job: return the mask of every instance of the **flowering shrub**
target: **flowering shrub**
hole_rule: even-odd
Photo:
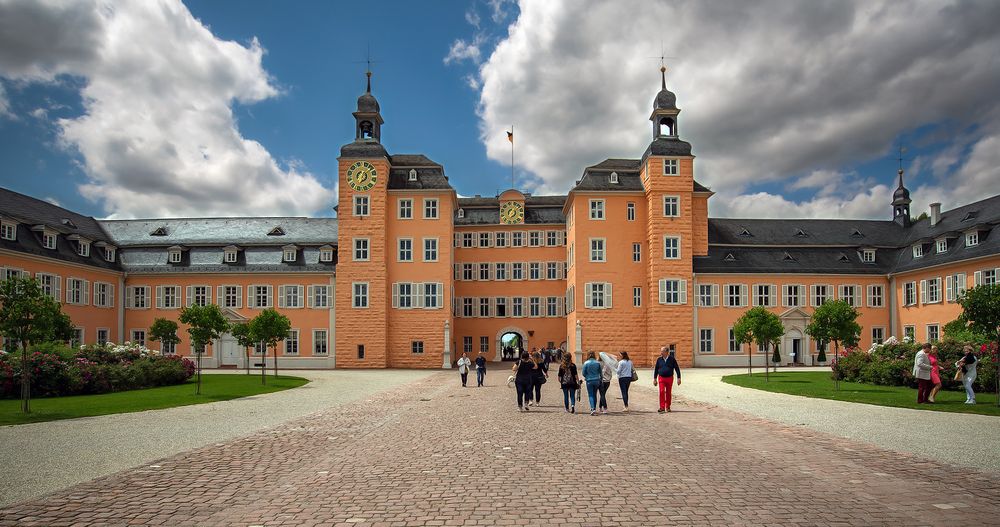
[[[49,396],[104,393],[184,383],[194,374],[195,366],[190,360],[174,356],[166,356],[137,344],[127,342],[123,344],[85,345],[74,351],[60,344],[48,343],[33,347],[26,363],[31,372],[32,396]],[[18,397],[20,393],[21,374],[22,368],[20,354],[0,354],[0,397]]]
[[[879,385],[902,386],[915,386],[916,382],[912,375],[912,369],[916,352],[921,348],[920,344],[899,341],[891,336],[884,344],[871,346],[866,352],[853,348],[831,365],[833,378],[848,381]],[[952,340],[937,342],[939,373],[944,389],[962,389],[961,382],[953,380],[956,370],[955,364],[964,354],[963,348],[965,343]],[[982,345],[975,353],[979,360],[975,385],[976,391],[994,391],[996,371],[996,345]]]

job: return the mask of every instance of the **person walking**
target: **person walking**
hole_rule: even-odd
[[[928,402],[928,397],[932,387],[931,380],[931,364],[929,358],[929,352],[932,346],[926,342],[921,349],[916,353],[912,373],[917,380],[917,403],[922,404]]]
[[[557,373],[564,396],[564,402],[565,410],[570,413],[575,413],[576,393],[579,387],[580,381],[576,364],[571,361],[570,355],[566,354],[563,357]]]
[[[634,366],[627,352],[622,351],[617,364],[616,372],[618,379],[623,401],[625,414],[629,412],[629,390],[635,374]]]
[[[515,376],[515,383],[517,400],[519,411],[529,411],[528,403],[530,403],[531,393],[536,365],[530,358],[527,352],[522,352],[520,358],[515,364],[512,369]]]
[[[660,356],[655,363],[653,374],[653,382],[654,386],[658,386],[659,396],[659,406],[658,413],[671,412],[672,389],[674,377],[674,373],[676,373],[678,386],[681,386],[681,372],[675,357],[674,346],[672,343],[669,349],[665,346],[661,348]]]
[[[599,352],[600,363],[601,367],[601,383],[599,389],[599,411],[603,414],[608,414],[607,392],[610,387],[616,367],[618,363],[618,359],[612,355],[604,352]]]
[[[977,365],[978,361],[973,352],[973,347],[970,345],[965,345],[963,349],[965,354],[960,360],[956,362],[956,368],[960,370],[961,374],[961,378],[966,392],[967,398],[965,404],[976,405],[975,393],[972,385],[977,377]]]
[[[931,377],[930,379],[932,386],[928,399],[929,403],[935,403],[935,398],[942,386],[942,383],[940,375],[940,365],[938,359],[938,347],[932,344],[929,356],[931,367]]]
[[[585,362],[582,369],[582,374],[586,383],[591,412],[591,416],[597,416],[597,397],[601,384],[602,373],[600,364],[597,360],[594,351],[589,351]]]
[[[534,399],[533,406],[540,406],[541,390],[541,386],[546,382],[548,377],[547,368],[541,355],[539,352],[535,352],[532,359],[535,364],[534,377],[533,376]]]
[[[477,387],[483,387],[486,373],[486,369],[487,361],[485,357],[484,353],[480,352],[475,362],[476,367],[477,379]]]
[[[467,380],[469,371],[471,366],[471,362],[468,357],[468,353],[463,353],[462,357],[457,361],[458,369],[461,377],[462,387],[467,387]]]

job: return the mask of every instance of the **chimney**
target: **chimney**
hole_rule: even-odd
[[[941,203],[930,203],[930,224],[933,228],[940,220]]]

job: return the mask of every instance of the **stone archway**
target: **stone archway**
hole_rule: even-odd
[[[501,353],[502,353],[503,344],[502,340],[505,334],[517,334],[520,338],[522,348],[526,349],[530,349],[528,343],[528,335],[526,331],[519,327],[515,326],[507,326],[498,331],[495,338],[495,345],[496,351],[494,360],[499,362],[503,360]]]

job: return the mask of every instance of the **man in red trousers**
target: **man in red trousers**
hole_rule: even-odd
[[[674,378],[674,374],[676,371],[677,383],[679,387],[681,384],[681,373],[678,364],[674,355],[674,344],[671,344],[669,348],[665,346],[661,348],[659,357],[656,362],[653,373],[653,385],[659,387],[659,406],[658,413],[670,412],[672,387]]]

